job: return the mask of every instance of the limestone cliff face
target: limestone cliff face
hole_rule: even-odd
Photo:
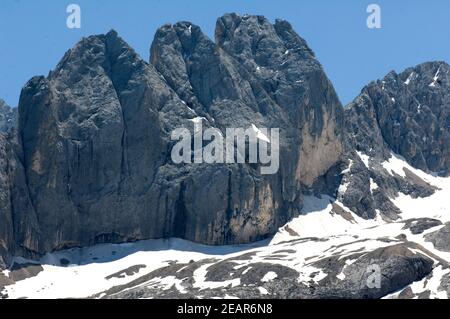
[[[294,167],[288,167],[294,171],[295,182],[311,186],[316,179],[323,174],[339,160],[342,150],[341,140],[342,120],[341,105],[331,84],[313,53],[304,40],[298,36],[287,21],[277,19],[272,26],[264,17],[258,16],[254,17],[248,16],[241,17],[234,14],[228,14],[217,20],[216,41],[220,50],[224,51],[240,63],[249,73],[253,74],[274,103],[278,105],[288,120],[290,129],[286,139],[294,138],[293,145],[299,145],[298,148],[287,147],[295,152],[287,156],[296,162]]]
[[[151,62],[188,106],[220,128],[229,127],[246,127],[251,123],[265,127],[283,127],[281,144],[282,162],[283,194],[286,200],[296,198],[302,185],[311,186],[316,178],[326,173],[340,158],[342,151],[342,112],[340,103],[331,84],[305,41],[296,34],[288,22],[279,20],[272,24],[262,16],[239,16],[235,14],[228,14],[218,19],[215,34],[215,43],[208,39],[201,31],[199,27],[188,22],[182,22],[175,25],[166,25],[157,31],[151,50]]]
[[[17,126],[17,108],[12,108],[1,99],[0,100],[0,269],[6,265],[9,262],[10,256],[8,252],[13,251],[15,246],[13,226],[12,201],[13,176],[14,152],[13,153],[14,143],[17,136],[15,130]]]
[[[13,237],[11,209],[10,192],[10,183],[8,165],[8,142],[5,136],[0,135],[0,222],[0,267],[4,266],[6,262],[7,254],[14,242]]]
[[[209,244],[226,244],[250,242],[270,235],[300,211],[303,192],[340,160],[342,151],[342,109],[333,88],[311,50],[286,21],[277,20],[274,25],[263,17],[229,14],[218,19],[215,43],[207,38],[198,27],[188,22],[162,26],[157,32],[151,48],[151,62],[146,64],[113,30],[107,34],[85,38],[69,51],[48,77],[35,77],[24,86],[20,97],[18,133],[13,137],[1,137],[1,205],[0,254],[6,256],[6,251],[32,256],[49,251],[104,242],[120,242],[151,238],[178,237]],[[252,127],[280,128],[280,169],[275,175],[261,175],[257,165],[241,164],[195,164],[175,165],[169,156],[174,142],[170,140],[171,130],[180,127],[193,128],[193,118],[204,117],[204,127],[214,127],[224,133],[227,127]]]

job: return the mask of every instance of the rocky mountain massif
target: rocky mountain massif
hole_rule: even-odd
[[[113,30],[107,34],[85,38],[69,51],[48,77],[35,77],[26,84],[20,95],[18,138],[11,137],[9,148],[18,150],[6,158],[10,171],[5,178],[6,187],[2,192],[7,193],[3,220],[12,221],[1,234],[8,234],[5,246],[17,254],[32,256],[59,249],[108,242],[121,242],[152,238],[176,237],[209,244],[227,244],[251,242],[269,236],[301,210],[302,190],[312,187],[318,178],[326,176],[340,160],[342,152],[342,107],[331,84],[310,49],[285,20],[272,23],[262,17],[229,14],[217,21],[216,42],[209,40],[197,26],[184,22],[159,28],[151,48],[151,63],[146,63]],[[204,127],[214,127],[224,133],[226,127],[251,127],[282,128],[280,140],[280,168],[278,174],[262,176],[257,168],[247,165],[174,165],[170,158],[172,130],[182,126],[192,129],[195,119],[204,121]]]
[[[249,297],[310,298],[343,297],[354,298],[405,297],[449,297],[440,293],[448,291],[449,211],[448,197],[450,133],[449,66],[444,62],[425,63],[398,74],[391,72],[383,80],[370,83],[353,102],[343,108],[313,52],[286,21],[278,20],[273,24],[263,17],[227,14],[217,20],[214,43],[197,26],[187,21],[159,28],[152,44],[149,64],[141,59],[114,31],[84,39],[68,52],[48,77],[33,77],[22,90],[17,130],[8,128],[0,137],[0,264],[11,266],[0,275],[3,296],[67,296],[58,288],[58,273],[68,280],[73,271],[79,275],[87,267],[91,272],[84,277],[90,284],[67,297]],[[224,133],[226,127],[280,127],[280,169],[275,175],[261,175],[256,164],[172,164],[170,132],[180,126],[194,130],[194,121]],[[164,254],[149,241],[130,245],[102,245],[91,248],[75,248],[100,244],[175,237],[210,245],[247,245],[207,247],[183,242],[161,242],[172,254]],[[379,270],[381,283],[374,288],[367,284],[370,269]],[[106,264],[100,271],[86,266],[98,259]],[[12,255],[41,260],[12,259]],[[247,244],[267,238],[257,244]],[[69,264],[81,266],[65,268]]]

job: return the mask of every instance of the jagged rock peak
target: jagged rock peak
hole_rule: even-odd
[[[92,71],[92,67],[99,65],[107,69],[118,59],[129,59],[136,63],[146,64],[145,63],[128,43],[120,37],[116,31],[112,29],[108,33],[104,34],[94,35],[82,38],[79,42],[75,44],[73,48],[69,49],[55,68],[49,75],[49,79],[58,77],[65,68],[71,69],[72,73],[74,67],[83,74],[87,72]]]
[[[275,55],[284,56],[286,52],[300,54],[304,59],[314,58],[314,54],[307,44],[293,29],[290,23],[284,20],[276,19],[274,25],[265,17],[257,15],[245,15],[241,16],[234,13],[223,15],[217,20],[215,34],[216,43],[221,47],[228,47],[237,52],[244,53],[249,56],[253,54],[257,56],[260,62],[271,62],[265,61],[264,51],[269,51],[268,54],[275,50],[280,51]],[[279,61],[271,61],[276,64]]]
[[[399,74],[397,75],[402,81],[405,85],[408,85],[410,89],[415,88],[414,85],[421,84],[427,84],[421,82],[429,80],[428,88],[436,88],[440,87],[442,88],[449,85],[450,77],[450,66],[447,62],[443,61],[429,61],[431,62],[426,62],[413,67],[408,68]]]
[[[407,69],[399,74],[393,71],[389,72],[383,79],[372,82],[361,90],[361,94],[351,103],[346,108],[346,127],[349,132],[349,139],[356,149],[361,151],[368,155],[387,158],[391,150],[401,155],[414,167],[444,175],[448,175],[450,170],[450,67],[446,62],[440,61],[423,63]]]
[[[155,35],[157,38],[161,37],[161,38],[165,37],[175,31],[176,36],[181,40],[186,40],[190,39],[191,41],[195,41],[199,37],[206,37],[201,30],[199,26],[192,23],[188,21],[180,21],[173,25],[169,24],[164,25],[158,29]]]

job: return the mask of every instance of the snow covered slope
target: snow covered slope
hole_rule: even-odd
[[[390,174],[407,179],[408,171],[437,189],[431,196],[415,198],[400,192],[390,200],[402,211],[396,220],[387,218],[378,212],[374,219],[363,219],[339,201],[327,196],[306,196],[302,214],[281,228],[275,236],[264,241],[249,245],[212,247],[196,244],[179,239],[161,240],[152,240],[116,245],[112,244],[66,250],[45,255],[38,263],[20,258],[16,259],[12,267],[0,274],[0,294],[5,298],[86,298],[176,298],[180,297],[215,298],[332,298],[449,298],[450,291],[450,179],[427,174],[410,166],[400,157],[394,154],[389,160],[380,164]],[[381,188],[372,181],[371,189]],[[339,191],[345,191],[344,179]]]

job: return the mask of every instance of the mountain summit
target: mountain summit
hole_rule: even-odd
[[[113,30],[107,34],[85,38],[68,51],[48,77],[34,77],[22,89],[19,108],[18,138],[11,141],[18,153],[13,158],[15,171],[9,173],[5,214],[7,220],[16,220],[3,231],[14,236],[6,242],[9,251],[26,256],[36,256],[49,251],[108,242],[122,242],[153,238],[177,237],[208,244],[231,244],[252,242],[269,236],[301,211],[304,191],[323,188],[325,178],[338,179],[336,167],[340,162],[343,150],[343,109],[330,82],[306,42],[295,33],[287,22],[278,20],[273,25],[265,17],[230,14],[217,19],[216,43],[204,35],[199,27],[187,22],[163,26],[157,31],[151,47],[151,63],[146,63]],[[226,128],[253,127],[280,128],[280,169],[276,175],[262,176],[256,166],[245,164],[213,164],[175,165],[170,159],[172,130],[181,126],[192,130],[195,118],[204,118],[204,125],[225,132]]]
[[[450,175],[450,66],[444,62],[427,62],[406,70],[399,74],[392,71],[382,79],[371,83],[363,89],[360,95],[346,107],[346,126],[352,133],[350,139],[358,150],[372,156],[380,156],[386,158],[387,150],[391,150],[404,157],[412,165],[423,170],[446,176]]]

